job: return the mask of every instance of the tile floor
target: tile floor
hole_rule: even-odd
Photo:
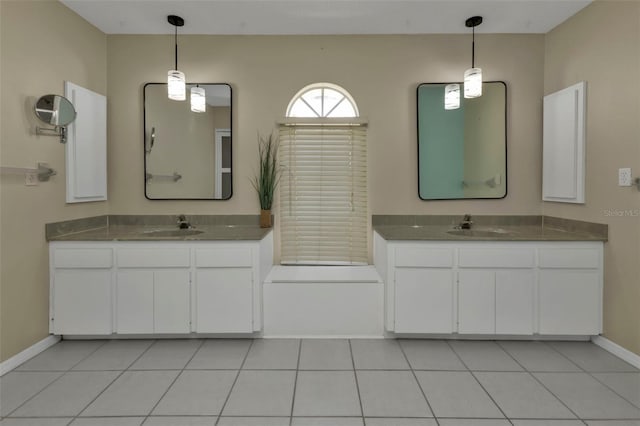
[[[198,426],[203,425],[278,426],[282,425],[373,426],[499,426],[504,425],[527,426],[640,426],[640,371],[591,343],[580,342],[458,341],[422,340],[150,340],[62,341],[0,378],[0,426]]]

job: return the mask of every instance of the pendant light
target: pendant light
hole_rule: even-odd
[[[466,27],[472,28],[472,67],[466,70],[464,74],[464,98],[474,98],[482,96],[482,72],[481,68],[475,68],[475,27],[481,24],[483,20],[481,16],[474,16],[467,19],[465,22]]]
[[[190,98],[191,110],[192,112],[201,113],[206,112],[206,93],[204,88],[200,88],[198,84],[190,89]]]
[[[445,110],[452,110],[460,108],[460,85],[456,83],[454,84],[449,84],[445,86],[444,93],[444,102]]]
[[[175,15],[169,15],[167,19],[169,23],[175,27],[174,39],[175,43],[175,68],[168,71],[167,83],[168,85],[168,98],[173,100],[184,101],[186,98],[186,83],[185,74],[178,70],[178,57],[177,34],[177,28],[184,26],[184,19]]]

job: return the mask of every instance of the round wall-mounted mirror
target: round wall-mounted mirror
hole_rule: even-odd
[[[76,116],[76,112],[72,103],[64,97],[59,95],[48,94],[39,98],[35,106],[35,114],[39,119],[48,124],[56,126],[66,126],[75,120]]]

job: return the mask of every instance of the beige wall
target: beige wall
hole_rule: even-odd
[[[57,138],[32,134],[37,121],[32,111],[35,98],[45,94],[64,94],[64,81],[68,80],[99,93],[106,94],[106,36],[57,1],[11,1],[1,0],[0,5],[0,73],[1,95],[0,164],[4,166],[35,167],[37,162],[47,162],[59,173],[50,181],[31,188],[24,185],[24,175],[3,175],[0,179],[0,360],[4,360],[47,336],[49,303],[48,252],[44,234],[44,223],[107,213],[107,202],[85,203],[70,205],[65,204],[65,166],[64,147]]]
[[[604,336],[640,355],[640,194],[635,187],[617,187],[617,168],[632,167],[635,176],[640,175],[640,81],[634,76],[640,68],[640,1],[597,1],[546,35],[545,40],[545,95],[583,80],[587,82],[587,126],[586,203],[582,205],[543,202],[543,214],[609,224],[609,241],[605,246],[604,329]]]
[[[460,35],[380,36],[179,36],[180,67],[190,81],[231,83],[233,91],[233,198],[228,201],[149,201],[144,198],[142,177],[143,158],[142,139],[142,88],[145,82],[163,82],[173,54],[171,36],[108,35],[109,162],[109,192],[111,213],[144,214],[258,214],[259,203],[249,180],[257,164],[257,131],[266,134],[275,128],[275,121],[283,116],[290,99],[303,87],[311,83],[325,81],[341,85],[353,95],[363,116],[368,117],[369,205],[371,214],[490,214],[538,214],[540,207],[541,154],[540,149],[544,35],[480,35],[476,42],[476,57],[486,80],[505,80],[508,87],[508,128],[509,194],[505,200],[423,202],[418,198],[416,114],[416,87],[421,82],[459,81],[470,62],[470,36]],[[280,245],[276,238],[276,256]],[[278,224],[276,203],[276,237]]]

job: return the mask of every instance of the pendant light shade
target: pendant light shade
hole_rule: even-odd
[[[474,98],[482,96],[482,72],[481,68],[475,68],[475,27],[481,24],[483,20],[481,16],[474,16],[467,19],[465,22],[466,27],[472,28],[472,64],[471,68],[467,69],[464,74],[464,98]]]
[[[175,53],[175,64],[174,69],[168,71],[167,83],[168,91],[168,98],[173,100],[184,101],[186,98],[186,87],[185,85],[186,81],[185,74],[178,70],[178,57],[177,34],[177,28],[184,25],[184,19],[175,15],[169,15],[167,18],[168,22],[175,27],[174,37]]]
[[[445,110],[452,110],[460,108],[460,84],[449,84],[445,86],[444,94],[444,100]]]
[[[190,95],[191,111],[195,112],[200,113],[206,112],[206,96],[205,89],[198,86],[190,88]]]
[[[186,97],[185,74],[178,70],[169,70],[167,79],[168,89],[168,98],[174,100],[180,101],[184,101]]]
[[[470,68],[465,71],[464,76],[464,98],[474,98],[482,96],[482,72],[481,68]]]

